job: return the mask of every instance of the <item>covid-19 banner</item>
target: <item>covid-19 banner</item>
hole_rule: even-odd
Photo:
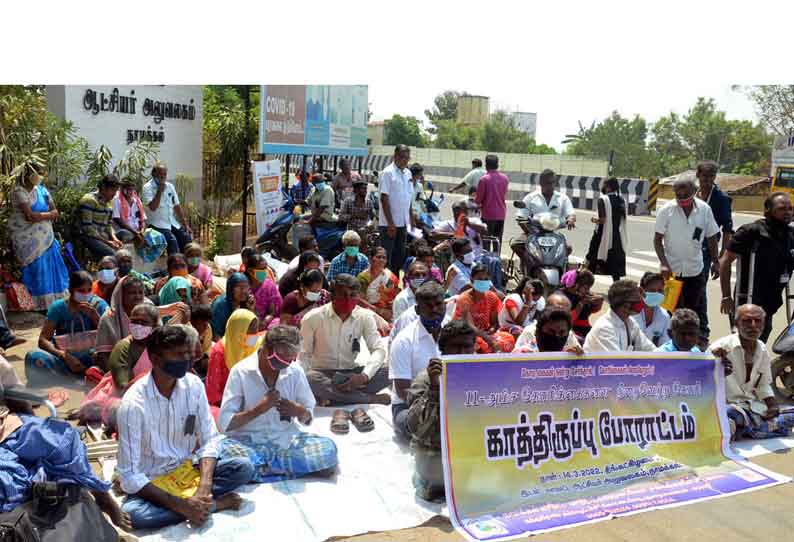
[[[724,412],[724,379],[721,366],[706,354],[644,354],[576,357],[564,355],[527,354],[486,357],[455,356],[445,359],[441,406],[443,456],[447,501],[453,523],[469,540],[501,540],[640,512],[735,494],[789,480],[731,455],[727,437],[727,422]]]

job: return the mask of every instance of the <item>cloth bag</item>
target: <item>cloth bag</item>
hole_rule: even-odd
[[[671,313],[675,311],[683,288],[683,281],[676,279],[674,274],[664,283],[664,299],[660,306]]]

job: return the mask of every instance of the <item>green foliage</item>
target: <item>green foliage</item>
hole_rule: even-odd
[[[762,124],[779,135],[787,135],[794,130],[794,85],[760,85],[751,87],[746,90],[748,95],[755,103]]]
[[[432,126],[428,129],[428,133],[435,134],[440,130],[442,122],[456,121],[457,116],[458,98],[469,93],[450,90],[447,90],[435,97],[432,110],[425,110],[425,114]],[[456,147],[444,147],[447,148],[458,148]]]
[[[473,126],[460,124],[453,120],[442,120],[438,122],[438,129],[432,146],[436,148],[468,150],[481,150],[493,152],[532,154],[557,154],[554,148],[544,144],[538,145],[532,137],[516,128],[510,119],[508,114],[498,110],[491,117],[488,122],[481,126]]]
[[[572,136],[568,136],[566,153],[574,155],[604,157],[609,156],[610,151],[614,151],[613,163],[611,174],[619,176],[647,176],[652,174],[654,157],[646,148],[646,141],[648,129],[645,119],[637,115],[632,119],[625,119],[615,110],[610,116],[599,123],[593,123],[590,127],[586,128],[580,124],[579,132]]]
[[[207,259],[212,259],[217,255],[226,253],[224,240],[220,234],[220,231],[218,227],[218,221],[216,217],[208,217],[208,225],[210,241],[204,249],[204,253]]]
[[[411,116],[406,117],[396,114],[392,118],[385,121],[385,130],[384,145],[394,145],[403,144],[416,147],[423,147],[427,146],[427,142],[426,138],[422,132],[421,124],[419,120]]]
[[[713,160],[719,162],[721,172],[764,175],[768,173],[772,139],[760,125],[748,121],[728,120],[724,111],[719,111],[713,99],[698,98],[693,107],[683,116],[672,112],[649,126],[642,117],[636,116],[632,119],[623,118],[618,112],[613,112],[611,116],[586,128],[580,124],[578,133],[567,137],[566,153],[607,158],[610,152],[614,153],[612,174],[620,176],[669,176],[695,167],[698,162],[704,160]]]

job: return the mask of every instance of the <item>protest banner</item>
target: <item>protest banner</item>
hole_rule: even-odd
[[[269,161],[253,161],[252,166],[252,173],[254,192],[254,199],[256,216],[257,234],[261,236],[279,213],[283,204],[283,197],[281,191],[281,173],[279,160],[271,160]]]
[[[723,367],[708,354],[634,353],[577,357],[565,354],[534,354],[487,356],[457,356],[444,358],[444,375],[441,386],[442,454],[448,507],[453,524],[468,540],[502,540],[665,507],[677,506],[775,485],[788,479],[733,456],[728,443],[729,431],[724,409],[725,401]]]

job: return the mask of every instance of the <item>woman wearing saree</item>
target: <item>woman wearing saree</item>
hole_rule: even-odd
[[[147,302],[142,281],[130,276],[119,279],[119,283],[113,293],[111,298],[109,310],[100,318],[98,327],[94,361],[102,370],[107,370],[107,364],[108,358],[118,342],[129,335],[130,316],[133,310],[137,305]]]
[[[216,298],[211,305],[212,315],[211,325],[213,333],[213,338],[216,342],[224,336],[226,330],[227,322],[234,311],[241,308],[247,309],[253,312],[256,310],[256,301],[251,293],[249,280],[243,273],[233,273],[227,280],[226,291],[223,295]]]
[[[318,269],[311,269],[304,272],[298,279],[299,286],[296,290],[288,294],[284,299],[281,308],[280,322],[285,325],[289,325],[300,328],[301,322],[304,315],[314,308],[324,305],[330,301],[330,295],[328,291],[323,288],[325,277]]]
[[[223,338],[214,344],[211,351],[206,381],[207,397],[212,410],[216,415],[221,403],[225,387],[231,368],[240,361],[256,352],[265,334],[259,334],[259,321],[257,317],[252,311],[245,309],[236,309],[229,318]]]
[[[115,412],[124,393],[136,380],[151,370],[151,365],[146,348],[153,329],[162,324],[157,307],[150,303],[142,303],[132,308],[127,322],[128,332],[112,349],[108,362],[108,371],[101,380],[84,398],[80,407],[80,419],[85,422],[100,420],[109,427],[115,427]]]
[[[30,293],[36,310],[45,310],[56,301],[65,297],[69,286],[69,274],[61,254],[61,247],[54,235],[52,222],[60,217],[49,192],[41,183],[39,172],[33,168],[27,166],[11,196],[13,207],[8,226],[15,253],[22,269],[22,281]]]

